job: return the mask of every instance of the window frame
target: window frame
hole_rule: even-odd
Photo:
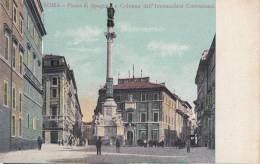
[[[12,109],[15,110],[16,110],[16,87],[14,87],[16,86],[12,87]]]
[[[34,117],[32,121],[32,128],[33,130],[37,130],[37,121],[35,117]]]
[[[11,62],[12,68],[14,68],[15,70],[16,66],[16,54],[17,46],[14,42],[13,44],[11,58],[12,56],[12,64]]]
[[[18,128],[19,126],[18,136],[21,137],[22,135],[22,120],[23,119],[19,118],[19,124]]]
[[[159,129],[152,129],[152,140],[158,141],[159,139]],[[155,133],[156,132],[157,133],[156,138],[157,139],[154,139]]]
[[[17,6],[14,2],[13,9],[13,19],[14,23],[17,23]]]
[[[132,123],[133,121],[133,113],[131,112],[127,112],[127,122]],[[129,121],[129,116],[131,113],[131,121]]]
[[[12,124],[11,122],[12,128],[11,126],[12,130],[12,134],[11,132],[12,137],[15,137],[16,135],[16,120],[14,114],[12,117]]]
[[[4,91],[3,100],[3,104],[5,107],[9,107],[8,100],[9,94],[9,90],[8,92],[9,85],[8,81],[4,80]],[[6,99],[5,97],[6,95]]]
[[[23,33],[23,23],[24,19],[21,13],[20,12],[19,19],[19,29],[21,33],[22,36]]]
[[[52,91],[52,98],[57,98],[57,88],[53,88],[51,89]],[[55,97],[54,94],[54,89],[56,91],[55,93]]]
[[[142,93],[141,97],[141,101],[146,101],[147,98],[146,93]]]
[[[139,139],[146,140],[147,138],[147,130],[145,129],[140,129],[139,132]],[[144,138],[143,135],[142,134],[144,134]]]
[[[22,112],[22,93],[23,92],[19,91],[19,112]]]
[[[147,120],[147,119],[146,116],[147,118],[146,114],[147,116],[146,112],[140,112],[140,122],[146,122]],[[142,117],[143,113],[145,117],[144,116],[144,121],[142,121]]]
[[[6,33],[8,32],[5,32],[4,37],[5,44],[4,45],[4,60],[5,58],[7,62],[9,60],[10,48],[10,36]],[[6,42],[7,44],[7,49],[6,47]],[[7,43],[6,41],[7,38]],[[6,51],[7,50],[7,53]]]
[[[23,52],[20,51],[19,58],[19,73],[22,74],[23,74]]]
[[[153,112],[153,122],[159,122],[159,112],[157,111],[155,112]],[[157,114],[157,121],[155,121],[155,114]]]
[[[57,86],[58,84],[58,78],[57,77],[53,77],[52,80],[52,84],[53,86]],[[54,79],[56,79],[56,84],[54,84]]]
[[[29,130],[30,126],[30,116],[28,112],[27,117],[27,127]]]

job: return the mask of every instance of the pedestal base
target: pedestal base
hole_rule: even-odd
[[[95,130],[95,136],[99,137],[100,135],[102,138],[102,143],[107,145],[111,145],[115,144],[115,141],[118,137],[123,139],[124,133],[124,129],[123,122],[121,118],[121,114],[118,114],[116,113],[117,105],[114,100],[113,98],[107,98],[105,102],[102,107],[103,114],[99,114],[99,115],[96,122],[97,122]]]

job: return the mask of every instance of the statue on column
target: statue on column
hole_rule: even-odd
[[[107,27],[114,27],[114,17],[115,11],[112,5],[112,4],[111,2],[109,7],[107,7],[107,18],[108,16],[107,23]]]

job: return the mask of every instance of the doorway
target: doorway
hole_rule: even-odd
[[[128,131],[127,134],[127,141],[128,145],[133,145],[133,132],[132,131]]]

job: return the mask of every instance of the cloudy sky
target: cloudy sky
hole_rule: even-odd
[[[114,42],[113,53],[113,68],[114,82],[119,77],[128,77],[129,69],[132,76],[132,66],[135,65],[135,77],[141,76],[141,68],[144,76],[150,76],[152,82],[166,82],[167,87],[178,95],[183,99],[189,101],[191,105],[196,98],[196,86],[194,81],[199,61],[203,50],[208,49],[215,34],[215,0],[163,0],[159,1],[155,0],[140,0],[122,1],[118,0],[116,1],[110,1],[116,6],[115,23],[115,30],[117,37]],[[96,104],[98,93],[98,89],[105,83],[106,73],[106,40],[104,34],[106,30],[106,9],[103,7],[109,2],[104,0],[42,0],[44,11],[43,19],[48,34],[44,38],[44,53],[61,55],[65,56],[68,63],[75,73],[82,110],[84,114],[84,120],[89,121]]]

